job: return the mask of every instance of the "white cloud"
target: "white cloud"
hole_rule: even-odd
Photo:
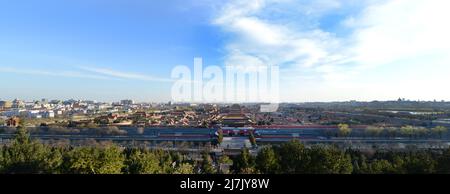
[[[375,4],[366,8],[359,19],[352,19],[353,25],[356,29],[352,37],[356,43],[352,49],[356,57],[357,62],[362,65],[373,66],[377,66],[403,60],[415,58],[431,57],[428,55],[446,55],[450,54],[450,38],[448,38],[450,31],[450,27],[447,23],[450,16],[448,9],[450,6],[450,2],[443,0],[397,0],[388,2],[381,4]]]
[[[220,26],[226,31],[235,34],[235,38],[227,46],[228,55],[225,62],[228,65],[256,65],[248,62],[262,63],[268,65],[280,65],[289,66],[297,68],[312,67],[325,64],[334,63],[338,63],[343,60],[345,56],[336,51],[341,48],[340,40],[333,35],[318,28],[305,28],[306,30],[300,31],[289,24],[281,22],[275,19],[271,20],[270,15],[279,14],[279,9],[285,9],[291,5],[295,8],[306,11],[305,13],[313,15],[313,6],[307,7],[305,2],[287,1],[254,0],[252,1],[233,1],[224,8],[213,23]],[[334,2],[331,7],[323,8],[315,12],[319,13],[332,7],[339,7],[339,1],[323,0],[315,2],[314,6],[325,5],[325,2]],[[235,59],[246,59],[241,61]],[[253,60],[246,60],[250,58]]]
[[[288,95],[298,97],[305,94],[321,99],[325,97],[340,99],[369,99],[378,98],[383,99],[388,96],[385,92],[391,92],[388,97],[405,95],[429,98],[431,95],[422,95],[419,89],[411,91],[399,84],[406,79],[411,83],[416,83],[418,87],[426,87],[426,85],[415,82],[414,77],[402,76],[404,68],[420,71],[418,67],[426,65],[430,69],[427,75],[422,75],[422,79],[428,79],[437,82],[450,82],[446,77],[437,78],[432,76],[443,71],[450,73],[450,67],[441,64],[450,64],[450,28],[448,24],[450,2],[443,0],[406,0],[384,1],[328,0],[311,1],[277,0],[251,0],[247,1],[232,1],[220,11],[213,22],[225,31],[234,35],[230,42],[226,46],[227,55],[225,59],[225,65],[245,65],[249,66],[265,64],[274,64],[281,65],[283,76],[295,84],[286,83],[287,90],[293,91],[288,85],[298,88],[303,87],[297,95]],[[337,22],[336,28],[349,32],[344,35],[324,29],[319,25],[321,17],[331,13],[338,12],[352,6],[359,8]],[[436,89],[433,93],[437,96],[450,96],[449,92]],[[384,77],[388,67],[397,73],[392,77]],[[372,88],[369,96],[361,93],[368,88]],[[345,88],[344,94],[338,94],[341,88]],[[365,79],[378,76],[380,79]],[[296,78],[300,81],[291,81]],[[304,88],[315,88],[310,90]]]

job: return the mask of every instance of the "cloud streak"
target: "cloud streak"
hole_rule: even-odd
[[[142,74],[127,72],[119,71],[105,68],[93,67],[82,66],[77,68],[80,70],[59,70],[61,71],[39,69],[35,69],[11,67],[0,67],[0,72],[5,73],[24,74],[28,75],[45,76],[50,76],[72,78],[81,78],[103,80],[118,80],[116,81],[125,80],[135,80],[157,82],[171,82],[175,81],[171,79],[159,78],[150,76]]]
[[[0,67],[0,72],[6,73],[23,74],[29,75],[46,76],[66,77],[73,78],[86,78],[91,79],[106,80],[110,80],[113,78],[109,77],[100,75],[88,74],[82,72],[74,71],[50,71],[46,70],[26,69],[21,68],[5,67]]]
[[[166,82],[171,82],[175,81],[171,79],[159,78],[137,73],[126,72],[105,68],[91,67],[83,66],[78,68],[89,72],[94,73],[105,76],[109,76],[121,79],[125,79],[138,80],[147,81]]]

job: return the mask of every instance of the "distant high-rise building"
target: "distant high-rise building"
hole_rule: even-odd
[[[133,105],[134,103],[134,101],[132,100],[121,100],[121,104],[124,105]]]
[[[64,103],[60,100],[53,100],[49,103],[52,104],[61,104]]]
[[[25,105],[24,101],[17,99],[15,99],[12,103],[12,108],[24,108],[25,106]]]
[[[0,108],[1,110],[6,109],[10,109],[12,106],[12,102],[8,101],[0,101]]]

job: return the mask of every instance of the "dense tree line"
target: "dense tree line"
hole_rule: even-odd
[[[450,173],[450,149],[432,150],[421,150],[417,149],[397,151],[393,150],[376,150],[374,154],[370,152],[366,153],[358,150],[345,150],[339,149],[334,146],[317,145],[307,148],[297,140],[278,146],[268,146],[261,149],[255,157],[250,154],[248,150],[243,150],[240,156],[235,157],[233,169],[235,173],[295,174],[446,174]]]
[[[311,148],[305,148],[304,145],[297,141],[293,141],[279,146],[273,146],[263,147],[259,152],[256,157],[252,156],[247,149],[244,149],[241,154],[234,159],[233,170],[237,173],[255,173],[278,174],[348,174],[352,173],[353,167],[351,161],[350,155],[345,153],[334,147],[326,146],[315,146]]]
[[[187,160],[185,155],[182,155],[176,152],[171,152],[160,150],[153,150],[137,148],[130,149],[126,149],[113,145],[107,145],[91,147],[73,147],[67,146],[53,147],[31,140],[25,129],[20,128],[15,139],[9,145],[5,145],[0,148],[0,173],[19,174],[23,173],[30,174],[58,174],[62,173],[67,174],[127,174],[190,174],[194,173],[194,169],[195,165],[200,165],[193,161]]]
[[[432,128],[428,128],[419,126],[415,126],[407,125],[400,127],[393,127],[373,126],[369,126],[362,130],[358,129],[354,130],[347,124],[337,124],[339,130],[331,130],[329,129],[322,131],[322,134],[327,137],[350,137],[377,138],[394,138],[399,137],[412,139],[431,138],[437,138],[441,139],[448,136],[448,129],[443,126],[436,126]]]
[[[261,147],[256,154],[247,149],[243,149],[240,155],[215,157],[207,152],[203,153],[198,159],[185,154],[160,150],[152,150],[140,148],[123,148],[113,145],[77,147],[65,146],[49,146],[30,139],[27,131],[22,128],[18,130],[16,138],[10,144],[0,147],[0,173],[16,174],[21,173],[52,174],[181,174],[205,174],[226,173],[249,174],[255,173],[270,174],[401,174],[411,173],[415,174],[450,173],[450,149],[442,150],[410,150],[406,151],[378,150],[374,152],[364,152],[357,150],[343,150],[333,146],[318,145],[307,147],[298,141],[294,141],[279,145]],[[230,165],[230,169],[225,167]]]

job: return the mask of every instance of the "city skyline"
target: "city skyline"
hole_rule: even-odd
[[[446,36],[450,33],[450,28],[444,24],[450,15],[445,9],[450,4],[446,1],[434,0],[363,1],[345,0],[294,1],[289,0],[215,1],[190,1],[172,0],[161,2],[139,0],[131,1],[59,1],[47,0],[36,2],[30,1],[0,2],[0,84],[0,100],[25,99],[86,99],[109,102],[127,99],[143,102],[172,102],[170,91],[174,81],[170,76],[174,66],[183,65],[193,68],[194,57],[202,57],[205,66],[243,65],[249,67],[261,65],[280,65],[280,102],[351,101],[395,100],[401,97],[413,100],[450,100],[450,92],[442,88],[444,84],[449,82],[450,42]]]
[[[243,105],[247,104],[251,105],[260,104],[265,104],[269,102],[199,102],[201,103],[195,102],[191,102],[185,101],[175,102],[170,100],[168,101],[162,101],[146,100],[142,101],[133,99],[121,99],[117,100],[105,101],[94,99],[81,99],[73,98],[67,99],[55,98],[51,99],[45,98],[30,99],[16,98],[6,99],[0,98],[0,102],[5,102],[12,103],[15,101],[19,101],[25,103],[34,103],[38,102],[42,103],[43,102],[51,104],[57,103],[72,102],[106,103],[109,104],[120,104],[124,101],[131,101],[135,104],[171,104],[175,105],[178,104],[182,105],[191,104],[195,105],[196,104],[207,104],[226,105],[239,104]],[[279,104],[303,104],[314,103],[350,103],[352,102],[359,103],[388,102],[413,102],[424,103],[431,102],[442,103],[446,103],[450,101],[437,99],[431,100],[412,99],[400,98],[395,98],[397,99],[381,100],[362,101],[354,100],[332,101],[289,101],[279,102]]]

